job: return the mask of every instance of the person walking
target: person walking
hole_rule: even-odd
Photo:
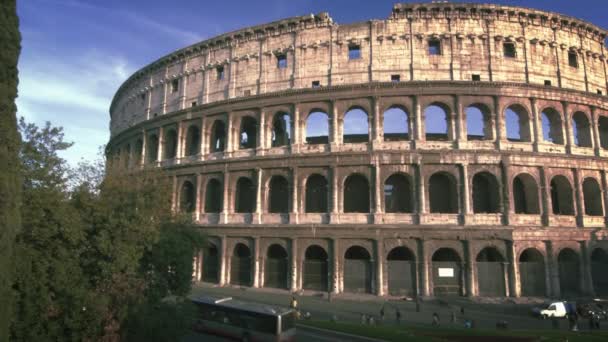
[[[451,311],[451,323],[456,323],[456,315],[454,311]]]
[[[439,317],[437,313],[435,312],[434,311],[432,318],[432,325],[435,326],[439,326],[440,322],[439,324]]]
[[[295,310],[296,309],[297,309],[298,302],[297,301],[295,297],[296,296],[292,296],[292,298],[291,302],[290,307]]]
[[[421,299],[418,295],[416,298],[416,312],[420,312],[421,310]]]
[[[396,319],[396,324],[399,325],[400,323],[401,316],[401,312],[400,312],[399,308],[396,308],[396,313],[395,311]]]
[[[385,311],[384,304],[383,305],[380,310],[380,322],[384,322]]]

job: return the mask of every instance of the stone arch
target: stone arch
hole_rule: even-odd
[[[588,117],[585,113],[578,111],[573,114],[572,119],[572,133],[574,140],[574,144],[579,147],[592,147],[592,143],[591,128],[590,121]]]
[[[499,184],[495,176],[491,173],[486,171],[476,173],[473,177],[472,182],[473,196],[472,200],[474,213],[500,213],[500,189]]]
[[[593,288],[596,295],[603,296],[608,295],[608,272],[605,271],[608,270],[608,252],[601,248],[595,248],[591,254],[591,268]]]
[[[135,155],[135,164],[136,166],[140,166],[142,160],[143,144],[143,140],[140,138],[138,138],[135,143],[134,151]]]
[[[327,251],[319,245],[314,244],[307,247],[304,254],[303,279],[303,288],[308,290],[327,291],[328,287],[329,273],[329,257]]]
[[[493,139],[492,132],[492,124],[491,111],[485,104],[479,103],[475,103],[465,107],[467,134],[467,140],[489,140]]]
[[[147,153],[146,162],[149,163],[153,163],[157,161],[158,156],[159,140],[157,135],[156,134],[152,134],[148,136],[148,139],[146,149],[146,155]]]
[[[505,259],[495,247],[485,247],[476,255],[477,279],[479,294],[481,296],[489,296],[493,297],[505,295],[505,263]]]
[[[345,179],[343,187],[344,196],[343,197],[344,204],[343,208],[345,213],[370,213],[370,190],[369,183],[366,177],[360,174],[351,174]]]
[[[451,132],[451,128],[450,107],[440,102],[433,102],[424,109],[425,125],[425,130],[426,140],[433,141],[444,141],[452,139]]]
[[[203,250],[203,266],[202,279],[204,282],[215,283],[219,283],[219,267],[221,259],[219,250],[216,244],[208,242],[206,247]]]
[[[236,183],[235,206],[235,213],[252,213],[255,211],[256,201],[256,190],[253,182],[247,177],[240,177]]]
[[[275,175],[270,179],[269,186],[269,192],[268,211],[271,213],[288,213],[289,209],[289,186],[288,182],[286,178],[280,175]]]
[[[287,289],[288,287],[288,254],[284,247],[278,244],[273,244],[268,247],[265,260],[264,277],[264,287]]]
[[[181,212],[190,213],[194,212],[196,205],[196,190],[194,185],[190,181],[186,180],[181,184],[179,199],[180,197],[179,205],[179,209]]]
[[[344,113],[343,128],[343,143],[364,143],[369,141],[369,115],[363,108],[356,106],[357,107],[352,107]]]
[[[550,189],[552,208],[552,213],[556,215],[574,215],[574,211],[573,192],[569,179],[562,175],[555,175],[551,180],[550,185],[551,191]]]
[[[608,117],[606,116],[600,115],[598,119],[598,131],[599,135],[600,145],[602,149],[608,149]]]
[[[172,159],[176,157],[177,149],[177,133],[175,129],[172,128],[165,130],[164,136],[163,152],[163,159]]]
[[[443,247],[437,249],[432,256],[433,295],[438,296],[459,296],[463,293],[462,268],[462,260],[458,253],[454,249]]]
[[[371,255],[367,249],[361,246],[353,245],[346,250],[344,254],[344,269],[343,271],[344,287],[345,292],[364,293],[371,293],[372,283],[372,266]]]
[[[190,125],[187,130],[186,137],[185,156],[193,156],[199,154],[200,150],[200,130],[198,125]]]
[[[508,106],[504,110],[506,133],[507,140],[515,142],[531,142],[530,123],[530,116],[528,110],[523,105],[515,103]]]
[[[544,141],[562,145],[565,144],[564,143],[561,114],[555,109],[551,107],[547,107],[541,111],[541,123]]]
[[[594,216],[603,216],[602,192],[599,184],[595,178],[591,177],[588,177],[584,179],[582,186],[584,202],[584,207],[585,215]]]
[[[321,110],[317,109],[312,109],[309,113],[306,119],[306,144],[325,144],[329,143],[329,115],[325,112]]]
[[[274,147],[286,146],[290,145],[291,141],[290,126],[291,128],[291,118],[289,114],[285,112],[277,112],[274,116],[272,121],[271,142],[271,146]]]
[[[249,247],[245,244],[238,242],[234,247],[233,252],[231,258],[231,262],[230,283],[234,285],[247,286],[252,286],[252,255]]]
[[[534,177],[527,173],[521,173],[513,178],[512,185],[512,191],[514,210],[516,214],[540,214],[539,198],[538,193],[538,186]]]
[[[457,184],[456,180],[452,174],[444,171],[440,171],[435,173],[430,177],[428,183],[429,203],[430,213],[458,213],[459,209],[458,200]]]
[[[210,152],[223,152],[226,147],[226,126],[223,120],[215,120],[212,126],[211,131],[210,148]]]
[[[394,105],[388,108],[383,114],[383,133],[384,141],[402,141],[410,139],[409,128],[409,115],[404,106]]]
[[[520,276],[520,281],[521,295],[525,297],[541,297],[546,295],[546,271],[544,258],[541,252],[536,248],[530,247],[523,250],[518,259],[518,263]]]
[[[125,148],[123,150],[122,163],[122,167],[126,169],[130,166],[131,158],[131,145],[129,144],[127,144]]]
[[[223,191],[222,182],[215,178],[213,178],[208,181],[206,185],[205,196],[205,209],[204,209],[206,213],[220,213],[223,209]]]
[[[328,184],[327,179],[323,176],[319,174],[311,174],[306,180],[306,192],[305,211],[308,213],[328,213]]]
[[[409,177],[402,173],[394,173],[385,180],[384,185],[384,211],[387,213],[412,213],[412,201],[413,197],[412,184]]]
[[[250,116],[246,116],[241,119],[241,123],[239,132],[239,149],[249,149],[257,147],[258,122],[254,117]]]
[[[391,249],[387,256],[387,262],[388,270],[387,274],[388,278],[388,290],[390,295],[413,296],[417,294],[416,279],[416,261],[414,253],[408,248],[404,246],[398,246]]]
[[[570,248],[563,248],[558,255],[558,264],[560,288],[562,296],[571,296],[580,294],[580,279],[581,275],[580,268],[579,256],[577,252]]]

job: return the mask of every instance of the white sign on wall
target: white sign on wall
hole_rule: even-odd
[[[452,268],[438,268],[438,276],[441,277],[454,277],[454,269]]]

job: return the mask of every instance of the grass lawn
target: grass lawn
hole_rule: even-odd
[[[412,341],[431,342],[444,341],[467,342],[480,342],[484,341],[503,342],[511,341],[518,342],[531,342],[536,341],[551,342],[555,341],[582,342],[608,341],[608,331],[587,332],[573,332],[562,330],[495,330],[431,327],[424,327],[416,326],[412,327],[376,326],[361,325],[350,323],[323,321],[313,321],[299,321],[300,324],[362,336],[380,339],[388,341]]]

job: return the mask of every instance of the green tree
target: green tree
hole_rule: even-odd
[[[15,236],[20,228],[20,185],[18,153],[20,140],[17,130],[15,100],[17,96],[18,74],[17,65],[21,47],[20,43],[21,39],[18,27],[18,20],[15,0],[2,0],[0,4],[0,166],[0,226],[0,341],[8,340],[12,303],[13,259],[14,251],[13,247]]]

